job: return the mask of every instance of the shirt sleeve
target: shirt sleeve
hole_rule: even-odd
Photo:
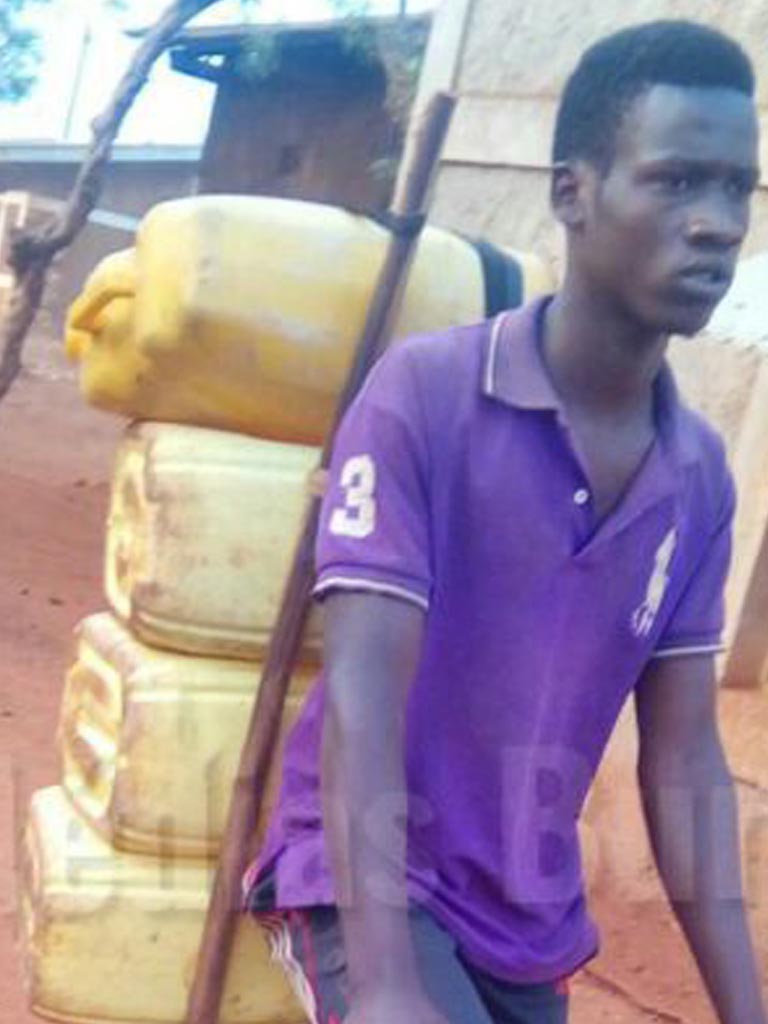
[[[725,616],[724,591],[731,559],[733,517],[735,508],[735,492],[732,479],[729,474],[716,527],[661,636],[653,657],[662,658],[701,653],[716,653],[724,649],[722,636]]]
[[[427,610],[432,587],[428,490],[428,456],[423,418],[413,367],[406,341],[386,354],[375,367],[339,427],[329,471],[329,482],[321,513],[316,550],[318,577],[313,594],[320,598],[335,590],[353,590],[380,593],[409,601]]]

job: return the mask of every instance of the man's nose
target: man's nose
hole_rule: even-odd
[[[686,238],[692,245],[709,246],[725,249],[737,247],[743,242],[748,228],[748,211],[742,204],[724,196],[713,196],[705,203],[698,204],[690,213],[686,226]]]

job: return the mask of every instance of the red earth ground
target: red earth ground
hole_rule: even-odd
[[[72,377],[52,347],[38,341],[32,352],[31,368],[0,407],[0,439],[3,453],[0,468],[0,799],[0,1024],[30,1024],[37,1019],[26,1010],[16,920],[15,841],[25,816],[29,794],[36,788],[59,781],[55,740],[62,683],[72,650],[71,633],[79,618],[105,607],[100,582],[102,541],[112,455],[123,424],[116,419],[88,409],[80,402]],[[667,911],[658,905],[617,906],[603,896],[596,901],[596,910],[604,931],[604,953],[574,985],[573,1024],[642,1024],[653,1021],[709,1024],[713,1018],[704,1001],[694,971]]]

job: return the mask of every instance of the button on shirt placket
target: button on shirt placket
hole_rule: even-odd
[[[570,491],[570,504],[575,513],[575,529],[577,533],[575,537],[574,553],[580,551],[588,544],[594,533],[597,525],[595,521],[595,510],[592,501],[592,494],[584,467],[577,451],[574,446],[570,431],[567,425],[561,422],[562,438],[573,462],[574,475],[575,479]]]
[[[570,503],[576,514],[575,519],[576,535],[574,547],[574,554],[578,553],[588,542],[594,530],[594,511],[592,503],[592,495],[587,481],[584,467],[574,444],[571,430],[564,418],[562,410],[557,413],[557,421],[560,433],[561,443],[566,449],[573,464],[575,483],[571,485],[570,496]]]
[[[581,485],[572,490],[571,505],[575,513],[575,536],[574,555],[582,550],[589,541],[594,531],[594,518],[591,491],[585,486]]]
[[[579,488],[574,493],[573,497],[574,503],[578,506],[583,506],[587,505],[590,499],[590,492],[585,488]]]

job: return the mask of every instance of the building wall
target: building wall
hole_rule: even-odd
[[[159,201],[195,193],[197,180],[197,161],[141,161],[112,162],[107,169],[103,190],[99,198],[99,206],[114,213],[140,217]],[[11,159],[0,161],[0,193],[8,191],[25,191],[44,198],[63,199],[71,192],[80,164],[69,160],[65,162],[19,161]]]
[[[398,152],[399,133],[386,108],[386,77],[380,64],[350,60],[337,41],[333,45],[285,55],[279,70],[264,80],[248,81],[233,73],[220,83],[200,175],[200,191],[258,194],[315,200],[377,209],[386,206],[391,186],[381,162]]]

